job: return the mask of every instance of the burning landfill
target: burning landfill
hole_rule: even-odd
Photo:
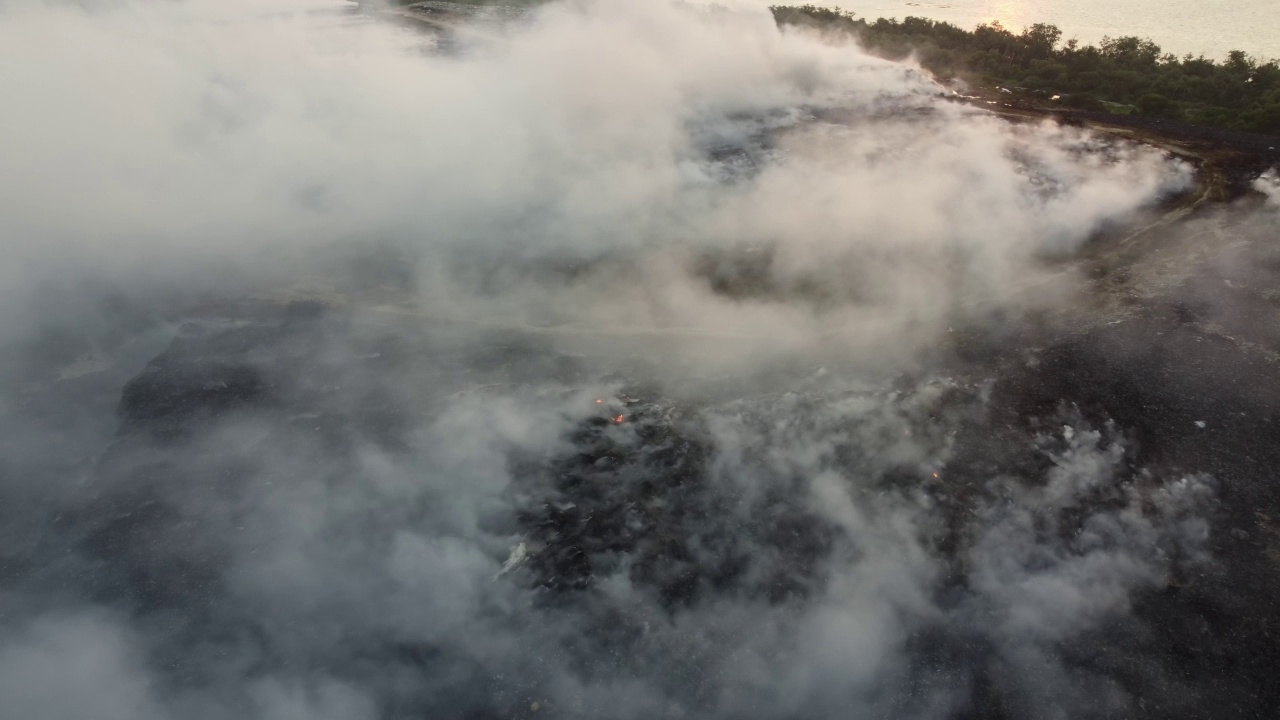
[[[408,15],[313,2],[186,1],[0,4],[0,239],[4,248],[0,378],[0,704],[12,718],[698,718],[1269,717],[1276,711],[1280,580],[1280,453],[1277,204],[1269,155],[1245,136],[1207,141],[1066,123],[956,101],[916,68],[869,57],[853,45],[777,28],[762,8],[614,2],[553,3],[500,22],[443,25],[435,2],[421,28]]]

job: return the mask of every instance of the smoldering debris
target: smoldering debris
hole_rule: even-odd
[[[618,3],[548,6],[465,52],[447,52],[400,27],[335,13],[221,3],[0,7],[0,86],[17,109],[0,117],[0,145],[22,171],[0,170],[0,242],[16,260],[5,272],[0,473],[0,703],[26,717],[214,718],[589,717],[1198,717],[1223,711],[1255,717],[1273,706],[1270,595],[1275,589],[1271,429],[1279,416],[1266,315],[1268,207],[1257,197],[1210,212],[1194,167],[1159,150],[1056,125],[1014,125],[945,101],[920,71],[774,28],[766,13]]]
[[[742,397],[717,406],[635,396],[604,384],[587,393],[548,375],[521,383],[493,383],[506,369],[428,349],[402,327],[355,334],[343,319],[294,313],[278,323],[202,334],[190,329],[128,386],[121,409],[125,427],[81,493],[55,519],[54,566],[11,579],[18,596],[68,581],[64,603],[38,613],[37,628],[91,623],[147,663],[130,668],[148,706],[269,713],[249,687],[298,687],[297,704],[335,684],[377,715],[522,714],[530,701],[563,716],[627,716],[654,711],[712,716],[829,715],[852,705],[890,714],[942,713],[973,704],[1019,713],[1039,703],[1102,714],[1127,705],[1126,691],[1101,668],[1063,651],[1063,642],[1121,656],[1133,648],[1109,646],[1105,629],[1143,625],[1129,610],[1143,594],[1189,583],[1205,561],[1212,481],[1200,476],[1162,476],[1140,466],[1119,430],[1060,413],[1044,432],[990,439],[990,387],[942,378],[845,388],[830,378],[799,392]],[[416,407],[386,391],[431,377],[436,403]],[[226,373],[257,378],[254,393],[208,391]],[[378,373],[353,373],[355,341],[378,350]],[[67,677],[58,687],[92,693],[93,677]],[[84,602],[112,609],[116,616],[85,615]],[[977,686],[999,688],[999,698],[973,698]],[[1086,680],[1109,688],[1102,696],[1078,690]],[[421,430],[403,420],[432,417]]]

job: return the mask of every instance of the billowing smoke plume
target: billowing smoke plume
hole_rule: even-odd
[[[181,3],[0,4],[0,211],[2,379],[0,705],[28,718],[762,717],[958,717],[985,707],[1023,717],[1123,716],[1148,692],[1174,703],[1187,692],[1175,668],[1144,660],[1162,647],[1133,606],[1186,581],[1206,564],[1214,477],[1184,463],[1144,464],[1126,427],[1052,397],[1030,420],[1005,418],[1010,389],[964,359],[972,344],[997,343],[1023,318],[1065,312],[1082,286],[1071,257],[1100,238],[1125,238],[1192,185],[1192,168],[1155,150],[1049,124],[1012,124],[958,103],[918,70],[776,28],[767,13],[658,3],[553,4],[503,28],[477,24],[444,37],[329,5],[198,0]]]

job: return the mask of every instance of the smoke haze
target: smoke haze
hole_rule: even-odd
[[[1136,712],[1139,692],[1174,707],[1192,692],[1134,607],[1212,565],[1210,522],[1220,479],[1195,463],[1147,463],[1132,429],[1056,397],[1022,425],[1003,417],[1008,390],[954,348],[959,336],[998,345],[1028,319],[1072,315],[1088,283],[1073,259],[1101,238],[1129,236],[1193,187],[1194,168],[1162,151],[1048,123],[1012,124],[960,103],[917,69],[776,27],[767,12],[661,3],[552,3],[521,22],[442,39],[325,3],[0,2],[0,212],[3,396],[0,400],[0,704],[21,718],[190,718],[611,717],[967,717],[993,706],[1012,717],[1112,717]],[[1240,228],[1275,211],[1257,206]]]

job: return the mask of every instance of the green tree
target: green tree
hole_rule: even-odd
[[[1243,129],[1253,132],[1269,134],[1280,135],[1280,103],[1268,105],[1248,112],[1241,117]]]
[[[895,60],[914,54],[924,68],[943,80],[958,77],[977,85],[1032,88],[1043,96],[1062,95],[1061,105],[1092,109],[1136,104],[1136,112],[1158,117],[1177,117],[1217,126],[1280,134],[1275,118],[1280,104],[1280,66],[1274,61],[1264,63],[1242,51],[1231,51],[1222,62],[1188,54],[1180,58],[1162,50],[1153,40],[1131,36],[1104,38],[1098,46],[1081,44],[1073,38],[1063,43],[1060,28],[1039,22],[1016,34],[996,21],[968,31],[944,22],[921,18],[863,20],[844,11],[812,5],[772,7],[778,24],[802,24],[853,34],[867,51]]]
[[[1139,113],[1150,116],[1170,118],[1178,117],[1181,113],[1178,104],[1172,100],[1162,95],[1152,93],[1144,95],[1137,100],[1136,107]]]

